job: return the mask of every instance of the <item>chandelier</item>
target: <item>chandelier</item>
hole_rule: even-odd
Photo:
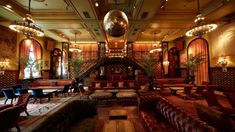
[[[15,31],[23,34],[27,36],[28,37],[38,36],[40,37],[44,35],[43,31],[40,27],[35,24],[31,14],[30,12],[30,8],[31,0],[29,0],[29,13],[27,14],[26,15],[23,19],[25,21],[21,22],[18,22],[16,21],[12,23],[9,27],[11,29]]]
[[[158,33],[154,32],[154,42],[153,46],[154,48],[148,52],[151,53],[158,52],[162,51],[162,49],[159,42],[157,44],[156,39],[156,34]]]
[[[82,52],[82,50],[77,47],[76,38],[77,32],[75,32],[75,40],[74,47],[69,47],[69,51],[74,52]]]
[[[195,21],[194,19],[194,23],[196,23],[196,25],[191,29],[186,32],[186,36],[190,36],[188,37],[194,36],[198,36],[200,37],[205,34],[212,31],[217,28],[217,24],[206,24],[205,20],[203,19],[205,19],[200,13],[199,4],[199,0],[198,1],[198,16],[197,14]]]

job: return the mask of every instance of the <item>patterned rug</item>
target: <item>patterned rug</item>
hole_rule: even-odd
[[[73,97],[77,95],[75,94],[71,95],[70,93],[70,96],[65,96],[67,97],[62,96],[50,98],[52,99],[49,102],[47,98],[43,99],[41,105],[39,100],[34,103],[33,102],[34,100],[35,99],[31,98],[30,99],[27,106],[27,110],[29,114],[29,116],[27,116],[25,112],[22,112],[20,115],[19,121],[18,123],[20,127],[22,132],[27,131],[27,127],[31,127],[29,126],[34,123],[40,119],[45,116],[47,116],[47,113],[53,110],[62,104],[68,101]],[[0,104],[4,104],[5,99],[4,98],[0,98]],[[13,101],[13,105],[16,104],[17,100],[18,99],[14,100]],[[12,128],[11,131],[14,132],[17,130],[14,128]],[[8,99],[7,104],[10,104],[11,101],[9,100]]]
[[[67,100],[71,98],[69,97],[65,98],[54,98],[49,102],[45,102],[40,104],[39,102],[34,103],[34,104],[30,102],[29,103],[27,106],[27,110],[29,114],[29,115],[34,116],[40,116],[44,115],[58,106],[62,103],[67,101]],[[27,116],[25,112],[24,112],[19,116]]]

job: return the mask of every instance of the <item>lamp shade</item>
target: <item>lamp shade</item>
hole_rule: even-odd
[[[122,11],[115,9],[113,10],[111,10],[105,15],[104,20],[103,22],[105,31],[111,36],[114,37],[120,37],[124,35],[127,30],[128,26],[128,19],[125,13]]]

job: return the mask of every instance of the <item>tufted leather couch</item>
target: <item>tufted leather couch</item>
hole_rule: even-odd
[[[202,121],[198,118],[190,115],[186,113],[181,109],[168,101],[164,98],[158,95],[148,95],[146,96],[141,96],[140,99],[141,99],[141,103],[145,102],[145,104],[149,106],[145,107],[144,108],[144,104],[140,105],[140,110],[139,115],[141,120],[148,131],[151,132],[157,131],[159,130],[169,132],[173,131],[182,132],[194,132],[192,131],[201,132],[212,132],[216,131],[215,128],[214,128],[210,126],[206,123]],[[150,99],[153,98],[153,100]],[[148,104],[153,104],[151,105]]]

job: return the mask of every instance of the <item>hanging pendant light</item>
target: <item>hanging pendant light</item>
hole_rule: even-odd
[[[150,53],[158,52],[162,51],[162,49],[160,45],[160,42],[156,42],[156,34],[158,33],[154,32],[154,37],[153,35],[154,39],[153,47],[155,47],[153,49],[148,52]]]
[[[199,0],[198,1],[198,16],[197,14],[195,21],[194,19],[194,23],[196,23],[196,25],[192,28],[186,32],[186,36],[197,36],[201,37],[203,35],[216,29],[217,28],[217,24],[206,24],[205,20],[203,19],[205,19],[200,12],[199,5]]]
[[[16,21],[12,23],[9,27],[10,29],[23,34],[27,36],[28,37],[32,37],[37,36],[41,37],[44,36],[44,32],[43,31],[40,27],[35,24],[31,14],[30,11],[31,0],[29,0],[29,13],[27,14],[26,15],[23,19],[25,21],[21,22],[18,22]]]
[[[69,47],[69,51],[74,52],[82,52],[82,50],[78,48],[80,47],[76,47],[79,45],[76,43],[76,38],[77,32],[75,32],[75,38],[74,47]]]

